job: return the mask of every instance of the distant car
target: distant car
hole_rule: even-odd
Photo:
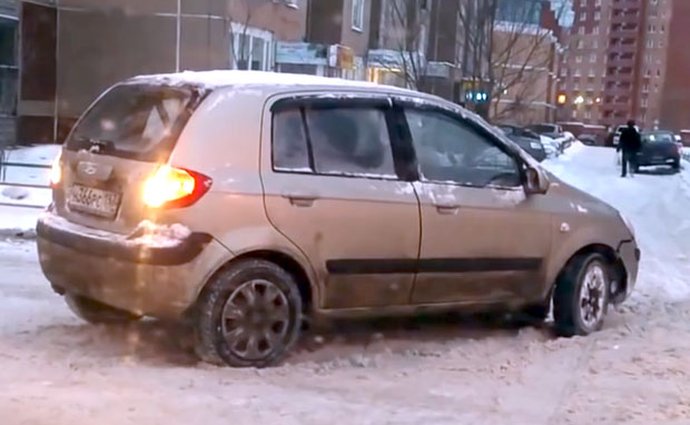
[[[583,134],[578,137],[579,141],[584,144],[590,146],[594,146],[598,145],[597,138],[595,135],[589,134]]]
[[[543,145],[541,137],[530,130],[518,126],[510,125],[498,125],[497,128],[501,130],[509,138],[535,159],[540,162],[547,158],[547,154],[545,146]]]
[[[613,146],[616,147],[618,146],[620,137],[621,134],[623,129],[627,127],[627,125],[619,125],[613,134]],[[638,126],[634,126],[638,132],[640,132],[640,128]]]
[[[528,130],[529,129],[538,134],[547,136],[556,139],[563,137],[564,132],[562,126],[555,124],[543,123],[541,124],[536,124],[528,126]]]
[[[637,155],[637,160],[636,169],[645,166],[655,166],[666,165],[670,166],[675,170],[680,170],[680,161],[682,153],[682,148],[678,145],[672,132],[664,131],[642,132],[642,146],[640,151]]]

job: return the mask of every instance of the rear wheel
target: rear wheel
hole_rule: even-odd
[[[264,367],[274,365],[284,358],[297,340],[302,320],[302,304],[299,291],[293,276],[274,263],[263,260],[248,259],[236,263],[213,278],[199,299],[196,323],[196,352],[203,360],[213,363],[221,362],[234,367]]]
[[[94,324],[120,324],[127,323],[139,320],[141,316],[136,315],[127,311],[121,310],[82,296],[70,293],[66,293],[64,297],[67,305],[75,315],[88,322]]]
[[[601,329],[607,311],[609,299],[610,273],[608,262],[601,254],[596,253],[576,256],[570,261],[557,280],[554,296],[554,317],[556,330],[559,335],[568,337],[578,335],[587,335]]]

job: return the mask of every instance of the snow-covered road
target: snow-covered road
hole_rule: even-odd
[[[93,424],[341,424],[532,424],[536,425],[609,423],[646,424],[654,423],[685,424],[690,423],[690,187],[690,172],[646,174],[623,180],[618,177],[612,150],[576,146],[562,157],[546,165],[552,172],[619,207],[635,224],[644,254],[640,279],[633,300],[609,316],[605,330],[588,338],[556,339],[545,329],[501,329],[473,323],[426,322],[408,326],[386,323],[354,328],[317,338],[309,335],[284,367],[261,370],[235,370],[198,364],[188,350],[188,334],[173,326],[147,320],[128,328],[88,326],[73,317],[41,276],[32,244],[0,244],[0,425],[31,424],[70,425]]]

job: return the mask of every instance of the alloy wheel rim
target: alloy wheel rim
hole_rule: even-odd
[[[590,329],[594,329],[603,317],[606,297],[606,274],[602,265],[598,263],[591,263],[584,276],[580,290],[579,305],[583,324]]]
[[[234,290],[226,302],[221,315],[221,327],[223,335],[229,349],[235,356],[247,360],[258,360],[266,357],[277,350],[283,344],[288,331],[290,319],[290,312],[287,297],[274,283],[263,279],[256,279],[244,283]]]

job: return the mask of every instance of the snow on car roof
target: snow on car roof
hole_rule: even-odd
[[[388,86],[384,86],[370,82],[348,80],[337,78],[330,78],[311,75],[254,71],[230,70],[213,70],[211,71],[186,71],[179,73],[148,75],[137,76],[129,80],[129,82],[146,82],[173,85],[191,84],[211,89],[232,86],[309,86],[344,87],[357,88],[369,90],[373,89],[405,93],[413,93],[409,90]]]

